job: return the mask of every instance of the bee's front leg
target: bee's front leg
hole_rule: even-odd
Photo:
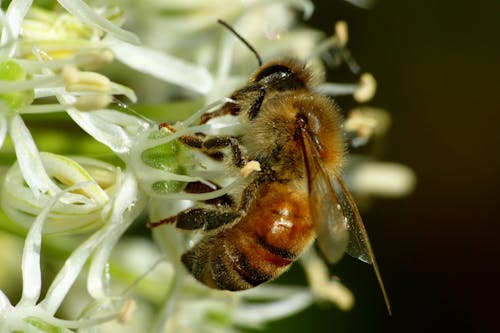
[[[183,143],[193,148],[199,149],[202,152],[208,156],[217,160],[222,160],[224,157],[224,153],[220,150],[230,146],[233,164],[239,168],[242,168],[247,162],[242,153],[239,142],[236,138],[229,136],[216,136],[207,138],[199,135],[198,136],[192,135],[180,136],[179,140]]]
[[[232,155],[232,160],[235,166],[241,169],[245,165],[247,161],[243,157],[243,155],[240,147],[239,142],[236,138],[229,136],[216,136],[208,139],[203,142],[203,148],[208,152],[215,152],[226,147],[230,147]]]

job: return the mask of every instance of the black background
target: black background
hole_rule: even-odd
[[[332,307],[315,308],[267,327],[269,331],[299,332],[306,331],[347,332],[425,332],[429,331],[478,332],[499,332],[500,298],[499,256],[500,252],[499,188],[500,154],[498,135],[500,120],[500,1],[382,0],[369,12],[338,1],[316,1],[315,13],[309,24],[330,32],[335,21],[342,19],[348,21],[350,34],[349,47],[356,60],[378,80],[378,93],[370,104],[390,110],[393,122],[382,159],[398,162],[413,167],[418,178],[417,188],[410,197],[394,200],[379,200],[364,217],[393,308],[393,317],[388,316],[371,268],[350,258],[343,261],[332,269],[356,295],[356,306],[351,312],[344,313]]]

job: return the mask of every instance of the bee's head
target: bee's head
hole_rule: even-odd
[[[284,59],[286,60],[281,60],[269,62],[260,67],[254,74],[249,82],[258,83],[270,91],[283,91],[298,90],[307,88],[311,80],[311,72],[306,68],[305,64],[295,59]]]

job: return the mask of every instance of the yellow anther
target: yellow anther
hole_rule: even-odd
[[[88,72],[80,71],[72,66],[68,66],[63,69],[62,73],[65,83],[67,92],[86,92],[109,93],[111,90],[111,81],[105,76],[101,74],[94,72]]]
[[[368,73],[364,73],[360,78],[359,85],[358,89],[354,93],[354,97],[356,101],[361,102],[366,102],[370,100],[375,95],[377,86],[376,81],[372,74]]]

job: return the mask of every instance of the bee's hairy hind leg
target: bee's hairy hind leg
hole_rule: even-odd
[[[239,203],[237,206],[230,196],[218,201],[206,200],[204,206],[189,208],[174,216],[169,217],[157,222],[149,222],[148,227],[153,228],[165,224],[174,224],[177,228],[185,230],[211,230],[216,229],[224,225],[231,224],[243,216],[248,210],[255,199],[259,188],[258,181],[253,181],[243,192]],[[208,185],[193,183],[193,192],[201,193],[207,191]]]
[[[206,207],[199,207],[195,208],[189,208],[181,212],[175,216],[169,217],[160,221],[147,223],[149,227],[152,228],[165,224],[175,224],[175,227],[184,230],[211,230],[216,229],[224,225],[229,224],[241,217],[241,212],[231,209],[225,209]]]
[[[207,193],[212,191],[222,189],[219,185],[212,183],[215,187],[210,187],[205,183],[199,182],[190,182],[185,186],[184,191],[188,193]],[[204,200],[202,202],[208,205],[219,207],[224,207],[228,208],[230,207],[234,207],[235,203],[234,198],[229,194],[227,193],[222,195],[215,198]]]
[[[177,227],[183,229],[189,229],[193,228],[193,223],[188,223],[185,216],[187,213],[187,211],[193,210],[193,208],[189,208],[177,215],[169,217],[157,222],[149,222],[148,227],[152,228],[157,227],[164,224],[176,224]],[[210,210],[216,210],[217,208],[221,208],[227,211],[235,207],[235,202],[232,196],[228,194],[225,194],[215,198],[202,201],[205,207],[214,207]],[[215,189],[202,182],[189,182],[184,189],[185,192],[190,193],[207,193],[222,188],[216,184],[213,184],[217,187]],[[180,215],[182,220],[178,225],[179,215]],[[191,217],[195,217],[196,213],[191,213]],[[213,221],[212,223],[207,223],[212,226],[214,223]],[[187,225],[192,227],[182,227]],[[193,229],[199,229],[198,227]],[[220,218],[223,219],[224,217]]]

